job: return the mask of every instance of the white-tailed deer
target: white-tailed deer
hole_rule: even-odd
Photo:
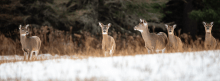
[[[41,43],[41,41],[39,37],[35,36],[26,36],[29,34],[29,30],[28,29],[29,25],[27,25],[24,27],[23,28],[21,24],[19,27],[20,35],[20,40],[22,47],[22,49],[24,53],[24,59],[25,61],[27,57],[30,61],[32,58],[33,52],[35,52],[35,58],[38,54],[40,49]]]
[[[156,52],[162,51],[164,54],[165,48],[166,50],[167,40],[167,35],[163,32],[159,32],[158,34],[152,33],[149,32],[148,25],[146,21],[141,19],[140,18],[140,22],[136,27],[135,25],[134,30],[136,30],[140,31],[145,42],[145,46],[148,50],[148,53],[153,52],[157,51]]]
[[[183,50],[182,47],[183,46],[182,42],[180,38],[174,35],[174,29],[176,28],[176,24],[172,26],[170,26],[166,24],[165,25],[166,29],[167,27],[168,37],[168,46],[170,49],[171,50],[175,50],[182,51]]]
[[[110,54],[110,56],[112,56],[115,50],[116,45],[115,42],[114,38],[108,35],[108,30],[110,26],[111,28],[111,24],[110,23],[107,25],[105,25],[99,22],[99,26],[101,27],[102,31],[103,38],[102,41],[102,50],[105,56],[108,54]]]
[[[205,28],[205,32],[206,32],[204,45],[205,49],[209,48],[210,49],[214,49],[217,45],[216,39],[212,36],[211,31],[214,23],[213,22],[209,23],[203,22],[203,24]]]

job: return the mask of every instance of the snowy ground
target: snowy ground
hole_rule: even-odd
[[[42,61],[26,62],[4,63],[0,65],[0,80],[11,80],[15,79],[22,80],[94,80],[127,81],[136,80],[138,81],[143,80],[148,81],[148,80],[164,81],[168,80],[169,81],[176,81],[180,80],[187,81],[220,81],[220,50],[215,51],[211,51],[191,52],[184,53],[158,54],[151,54],[131,56],[127,56],[107,57],[103,58],[99,57],[90,57],[86,59],[80,59],[76,60],[65,58],[55,59]]]

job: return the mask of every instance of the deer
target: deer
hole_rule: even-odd
[[[35,57],[37,57],[38,54],[41,46],[41,41],[39,37],[37,36],[29,36],[29,28],[28,30],[29,24],[28,24],[24,27],[23,28],[21,24],[19,27],[20,35],[20,41],[22,46],[22,50],[24,53],[24,60],[29,59],[27,60],[31,60],[32,58],[33,53],[35,53]]]
[[[102,38],[103,36],[102,41],[102,51],[106,57],[106,55],[108,55],[112,56],[115,50],[116,46],[114,38],[112,36],[108,35],[108,30],[111,26],[111,23],[107,24],[109,25],[104,25],[103,23],[99,22],[99,26],[101,27],[102,31]]]
[[[157,52],[162,51],[162,53],[164,53],[166,48],[167,42],[167,36],[164,32],[160,32],[156,34],[157,33],[150,33],[148,28],[148,24],[144,19],[140,19],[140,23],[134,27],[134,30],[140,31],[143,39],[144,39],[145,43],[145,47],[148,51],[148,53],[153,52],[157,51],[155,52],[159,53]]]
[[[206,34],[205,35],[204,48],[206,49],[210,48],[208,49],[212,49],[216,48],[217,44],[216,40],[212,35],[211,33],[214,22],[207,23],[203,21],[203,26],[204,24]]]
[[[175,50],[182,51],[183,49],[183,44],[180,38],[174,35],[174,29],[176,28],[176,24],[175,24],[172,26],[165,24],[166,30],[167,28],[168,36],[168,47],[173,50]]]

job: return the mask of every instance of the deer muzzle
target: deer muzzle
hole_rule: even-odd
[[[134,30],[137,30],[135,25]]]

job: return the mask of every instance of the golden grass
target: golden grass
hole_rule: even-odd
[[[31,30],[30,34],[33,35],[39,36],[42,42],[41,48],[40,50],[40,54],[43,54],[48,53],[54,55],[56,54],[61,55],[74,55],[80,57],[91,57],[89,56],[98,57],[104,57],[104,54],[102,54],[101,46],[102,36],[100,33],[99,37],[91,35],[89,32],[83,32],[78,34],[74,33],[71,31],[63,31],[55,29],[51,27],[44,26],[40,28],[33,28],[29,29]],[[119,33],[114,32],[109,34],[114,37],[116,44],[116,50],[113,56],[122,56],[131,55],[142,54],[146,54],[148,53],[145,47],[143,46],[145,45],[144,41],[140,35],[131,35],[125,34],[123,35]],[[14,32],[17,34],[17,39],[13,40],[4,36],[3,34],[0,34],[0,51],[1,55],[23,55],[23,51],[21,50],[20,35],[18,30]],[[200,38],[196,39],[198,40],[193,41],[190,36],[186,34],[182,34],[180,37],[184,40],[181,41],[184,42],[183,51],[181,52],[185,52],[200,51],[205,50],[203,44],[203,40]],[[168,49],[166,49],[165,53],[177,52],[176,50]],[[7,61],[8,60],[0,62],[0,63],[21,61],[19,60],[15,60]],[[33,61],[46,60],[44,59],[39,59],[37,60],[31,60]],[[219,43],[216,48],[216,50],[220,48]],[[72,27],[70,27],[70,30],[72,30]]]

